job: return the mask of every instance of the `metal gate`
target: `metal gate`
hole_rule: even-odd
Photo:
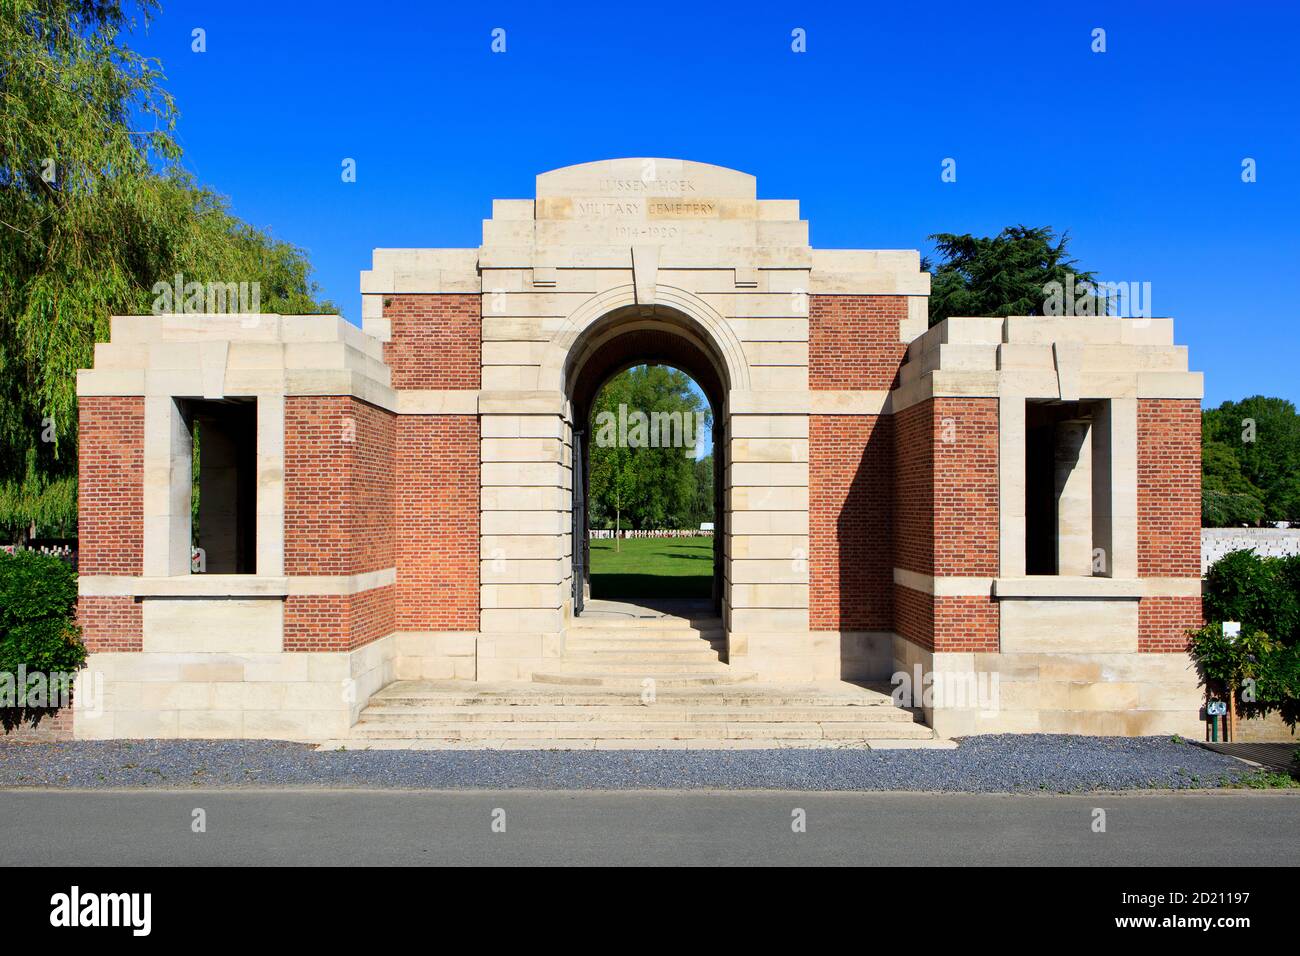
[[[573,584],[573,607],[575,616],[581,613],[584,606],[585,572],[587,541],[585,506],[583,432],[574,430],[572,441],[572,562]]]

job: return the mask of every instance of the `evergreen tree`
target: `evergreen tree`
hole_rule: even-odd
[[[929,305],[931,325],[951,316],[1003,316],[1044,314],[1045,303],[1049,300],[1048,286],[1053,283],[1075,290],[1071,309],[1085,314],[1106,315],[1105,297],[1087,294],[1096,274],[1080,270],[1076,261],[1067,255],[1068,233],[1058,237],[1050,227],[1009,226],[995,237],[978,237],[968,234],[939,233],[930,236],[943,260],[937,265],[922,259],[921,269],[933,273]]]

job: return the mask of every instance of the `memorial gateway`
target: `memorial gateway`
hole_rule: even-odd
[[[77,695],[102,694],[102,707],[76,711],[78,738],[225,737],[352,741],[407,738],[467,745],[594,745],[602,740],[789,745],[897,744],[996,732],[1200,736],[1202,696],[1184,633],[1200,623],[1199,448],[1201,382],[1166,318],[1038,317],[927,319],[929,281],[916,251],[813,249],[797,200],[758,198],[754,176],[702,163],[643,158],[591,162],[538,175],[535,198],[495,200],[478,249],[378,249],[362,278],[363,326],[332,316],[226,314],[119,316],[80,379],[80,617],[90,657]],[[649,362],[687,371],[713,404],[717,486],[715,599],[707,615],[606,619],[586,611],[585,443],[593,398],[614,372]],[[890,705],[894,675],[915,692],[911,710]],[[197,552],[192,552],[191,493],[200,482]]]

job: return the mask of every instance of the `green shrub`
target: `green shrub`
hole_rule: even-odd
[[[1294,643],[1300,623],[1300,558],[1277,558],[1261,557],[1248,549],[1227,553],[1212,565],[1206,576],[1205,619],[1212,622],[1237,621],[1243,623],[1243,632],[1247,627],[1261,630],[1287,645]]]
[[[1203,679],[1210,688],[1236,691],[1249,681],[1258,683],[1263,670],[1281,645],[1264,632],[1257,629],[1243,626],[1241,634],[1235,640],[1224,636],[1221,622],[1215,622],[1190,632],[1191,651]]]
[[[1229,553],[1217,561],[1207,572],[1204,608],[1207,626],[1190,633],[1192,655],[1209,690],[1236,698],[1238,710],[1246,716],[1262,716],[1276,711],[1293,730],[1300,720],[1300,555],[1283,558],[1261,557],[1248,549]],[[1222,622],[1235,621],[1242,623],[1240,636],[1234,641],[1223,636]]]
[[[0,682],[13,696],[0,701],[0,718],[6,731],[21,722],[37,723],[43,715],[57,708],[48,706],[70,690],[71,676],[85,665],[86,653],[74,615],[77,597],[77,573],[59,557],[21,549],[12,555],[0,551]],[[28,696],[33,690],[25,678],[42,674],[39,685],[44,696],[38,700]]]

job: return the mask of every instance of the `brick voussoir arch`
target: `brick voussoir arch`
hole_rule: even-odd
[[[634,285],[629,284],[604,291],[587,300],[572,312],[548,345],[539,376],[539,388],[544,391],[564,392],[569,384],[566,380],[574,347],[591,327],[610,313],[633,306],[642,305],[649,311],[659,307],[670,309],[691,321],[697,334],[704,339],[721,361],[726,377],[726,388],[746,391],[750,389],[749,369],[742,344],[724,317],[703,300],[686,290],[657,284],[653,303],[637,303]]]

